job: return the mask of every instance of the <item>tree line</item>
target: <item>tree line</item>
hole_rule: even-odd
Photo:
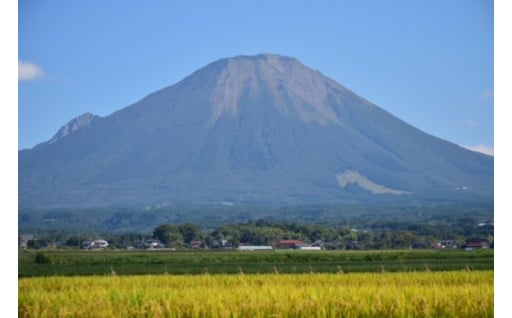
[[[438,227],[427,224],[411,224],[404,226],[389,224],[385,227],[374,229],[358,229],[344,226],[340,227],[331,227],[327,225],[289,223],[261,219],[254,221],[226,225],[209,232],[202,231],[199,226],[187,223],[180,225],[164,224],[156,227],[153,233],[153,237],[161,241],[169,247],[178,247],[193,241],[201,241],[203,247],[219,247],[219,242],[226,241],[231,243],[235,248],[241,244],[260,245],[277,245],[280,240],[299,240],[308,243],[321,242],[326,249],[392,249],[418,247],[428,247],[433,246],[439,242],[449,240],[454,242],[458,246],[463,246],[467,240],[474,239],[486,240],[492,243],[494,235],[494,227],[490,224],[470,225],[466,223],[466,227]]]
[[[27,243],[29,248],[41,248],[52,244],[58,247],[79,247],[82,241],[98,238],[102,238],[108,241],[110,248],[125,248],[137,242],[143,242],[150,239],[158,240],[167,248],[185,249],[193,247],[216,249],[228,247],[237,248],[240,244],[257,245],[269,245],[276,246],[280,240],[300,240],[309,244],[320,241],[325,249],[398,249],[416,247],[431,247],[443,240],[453,241],[454,246],[463,247],[467,240],[474,239],[486,240],[492,244],[494,239],[494,227],[492,223],[477,223],[473,218],[460,218],[453,222],[431,222],[419,223],[403,221],[368,222],[362,227],[354,227],[346,225],[334,226],[328,224],[298,223],[261,219],[223,225],[212,229],[206,229],[197,224],[191,223],[174,224],[168,223],[159,225],[153,229],[152,233],[142,234],[132,234],[128,233],[120,234],[91,234],[71,235],[63,233],[47,233]]]

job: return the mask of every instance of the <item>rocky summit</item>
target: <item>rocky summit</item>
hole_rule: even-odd
[[[493,199],[494,167],[493,157],[474,152],[421,131],[399,119],[319,72],[309,68],[294,58],[270,54],[240,56],[218,60],[198,70],[178,83],[155,92],[135,103],[105,117],[84,114],[66,125],[52,139],[33,148],[19,151],[19,208],[134,206],[181,203],[278,204],[330,203],[358,200],[368,201],[411,200],[462,200],[480,197]]]

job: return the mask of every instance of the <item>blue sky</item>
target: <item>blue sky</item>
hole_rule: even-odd
[[[18,149],[29,148],[52,137],[61,126],[71,119],[85,112],[106,116],[137,101],[152,92],[175,83],[196,70],[218,59],[243,54],[273,53],[295,57],[306,65],[319,71],[398,117],[428,133],[464,146],[480,147],[492,152],[494,145],[494,3],[487,0],[369,1],[112,1],[18,0]]]
[[[496,148],[495,173],[495,238],[500,246],[507,246],[510,203],[507,185],[512,177],[509,167],[512,159],[506,134],[509,124],[507,109],[509,104],[511,67],[508,62],[512,53],[509,46],[511,6],[509,0],[440,0],[410,1],[398,0],[250,1],[184,1],[18,0],[0,2],[1,39],[14,49],[2,50],[3,90],[7,95],[8,107],[8,115],[0,117],[4,130],[0,142],[8,149],[24,149],[51,138],[56,131],[70,119],[87,111],[104,116],[133,103],[154,91],[175,83],[199,68],[217,59],[241,54],[276,53],[295,57],[409,123],[429,133],[461,145]],[[495,253],[497,278],[496,311],[504,313],[508,310],[506,288],[511,280],[507,253]],[[2,185],[8,202],[6,212],[17,210],[16,189],[17,156],[8,156],[1,175],[9,177]],[[10,281],[10,291],[17,287],[16,264],[12,261],[3,281]],[[13,238],[16,220],[14,213],[6,213],[10,219],[3,224],[2,232]],[[16,293],[11,293],[10,303],[15,314]],[[496,6],[496,28],[493,33],[493,2]],[[13,245],[11,259],[15,259],[18,249]],[[18,69],[18,81],[13,80]]]

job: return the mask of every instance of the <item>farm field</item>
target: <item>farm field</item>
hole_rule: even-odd
[[[176,275],[195,274],[236,274],[242,272],[247,274],[268,273],[332,273],[376,272],[444,271],[467,270],[494,270],[494,249],[467,251],[461,250],[400,250],[378,251],[326,251],[318,252],[296,251],[247,252],[231,251],[120,251],[110,250],[96,251],[72,250],[20,251],[18,255],[18,277],[58,276],[121,275],[172,274]]]
[[[213,275],[209,274],[195,275],[181,275],[93,276],[71,277],[54,276],[48,277],[20,278],[18,286],[18,317],[494,317],[494,271],[458,271],[443,271],[364,273],[263,274]]]

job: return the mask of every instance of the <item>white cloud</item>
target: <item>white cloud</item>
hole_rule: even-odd
[[[482,153],[487,155],[494,156],[494,148],[493,146],[481,145],[475,145],[471,146],[461,146],[465,148],[473,151]]]
[[[43,70],[38,66],[32,63],[20,61],[18,63],[18,81],[33,80],[41,77],[45,75],[44,74]]]

